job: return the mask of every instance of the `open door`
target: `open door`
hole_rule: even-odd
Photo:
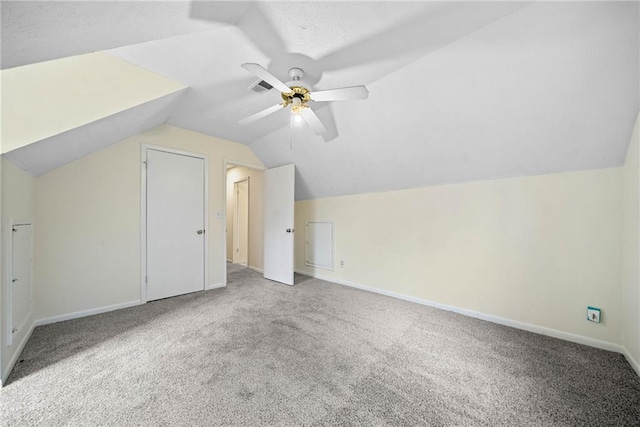
[[[265,278],[289,285],[294,285],[294,199],[295,177],[295,166],[292,164],[266,170],[264,176],[264,264],[263,269]]]

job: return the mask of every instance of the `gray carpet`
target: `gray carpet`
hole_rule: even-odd
[[[246,425],[307,426],[326,425],[396,426],[434,425],[640,425],[640,380],[621,355],[599,350],[301,276],[294,288],[266,281],[249,269],[232,273],[229,287],[155,302],[141,306],[36,328],[9,380],[0,393],[0,425]]]
[[[241,271],[248,268],[246,265],[239,264],[235,264],[227,261],[227,274],[230,275]]]

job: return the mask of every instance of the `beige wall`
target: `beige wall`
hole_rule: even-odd
[[[622,321],[623,333],[623,343],[628,352],[634,360],[635,367],[640,376],[640,174],[639,170],[640,158],[640,115],[639,113],[629,147],[623,172],[623,239],[624,255],[622,280],[623,304],[623,317]]]
[[[108,306],[134,302],[140,300],[140,186],[141,144],[146,143],[208,155],[209,177],[209,272],[208,285],[222,284],[223,278],[224,223],[214,214],[224,210],[224,159],[263,166],[246,146],[174,127],[160,126],[40,176],[36,180],[36,252],[35,305],[37,318],[41,319]]]
[[[305,220],[335,220],[336,268],[333,272],[304,266],[304,233],[296,233],[296,269],[339,281],[368,286],[413,297],[617,344],[621,344],[621,234],[622,168],[614,168],[519,178],[302,201],[296,203],[296,229],[304,230]],[[603,323],[597,324],[586,321],[586,308],[589,304],[603,309]],[[344,267],[340,269],[339,260],[344,260]]]
[[[11,237],[11,220],[32,222],[34,229],[37,229],[37,224],[33,222],[35,209],[35,180],[28,174],[24,172],[2,157],[1,162],[2,183],[1,220],[2,233],[1,250],[1,296],[0,300],[2,304],[0,309],[1,319],[0,345],[2,345],[0,371],[4,380],[8,374],[7,367],[26,337],[30,327],[33,323],[33,316],[27,322],[27,327],[15,334],[14,334],[12,346],[6,346],[7,340],[7,321],[5,317],[8,313],[5,305],[7,301],[7,289],[11,285],[9,276],[7,275],[9,258],[8,250]]]
[[[233,188],[234,182],[240,181],[249,177],[249,266],[259,270],[263,269],[263,216],[262,212],[263,200],[263,171],[241,166],[236,166],[228,171],[227,176],[227,202],[226,206],[227,218],[226,222],[227,232],[226,244],[227,250],[227,259],[231,260],[233,252],[233,219],[234,207]]]
[[[183,89],[184,85],[105,53],[97,52],[23,66],[0,71],[2,98],[2,153],[7,152],[83,125]]]

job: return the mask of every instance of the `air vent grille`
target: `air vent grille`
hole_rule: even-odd
[[[256,92],[263,92],[271,90],[274,87],[265,81],[261,80],[258,80],[252,84],[248,89],[253,91]]]

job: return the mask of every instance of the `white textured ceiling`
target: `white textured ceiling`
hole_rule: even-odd
[[[10,1],[2,0],[0,6],[2,29],[1,52],[1,68],[3,69],[117,47],[162,38],[220,27],[220,23],[197,21],[189,18],[190,3],[183,1],[94,1],[90,0],[70,1]]]
[[[248,126],[238,125],[237,120],[282,101],[278,92],[256,94],[245,89],[257,79],[240,67],[243,62],[260,62],[282,80],[289,80],[287,73],[291,67],[302,67],[305,72],[304,80],[317,90],[371,83],[497,19],[522,8],[526,3],[371,2],[260,2],[244,8],[230,9],[238,13],[235,19],[224,13],[225,22],[237,22],[236,26],[113,49],[108,53],[164,75],[188,85],[191,89],[169,120],[169,124],[248,144],[260,137],[289,124],[289,116],[285,110]],[[227,9],[218,3],[198,2],[190,15],[204,20],[220,14]]]
[[[638,2],[571,2],[567,3],[463,2],[446,3],[424,2],[263,2],[256,4],[197,2],[175,14],[174,20],[204,31],[181,30],[172,38],[150,19],[139,23],[131,42],[112,42],[110,32],[99,25],[67,27],[50,22],[32,33],[20,30],[22,17],[3,19],[3,60],[10,64],[33,60],[20,50],[39,50],[34,45],[46,38],[57,54],[64,54],[62,43],[80,37],[90,41],[76,48],[94,50],[121,45],[108,53],[191,86],[167,121],[171,124],[248,144],[268,167],[294,162],[298,171],[297,200],[308,198],[621,165],[639,104]],[[313,105],[330,132],[324,138],[315,136],[305,126],[291,129],[286,110],[244,128],[236,120],[278,102],[277,92],[252,93],[245,89],[254,79],[239,67],[242,62],[260,62],[284,81],[289,67],[301,66],[316,89],[367,83],[371,94],[368,101]],[[6,54],[4,32],[6,21],[15,28],[10,51]],[[101,11],[110,20],[116,26],[118,18]],[[122,45],[147,40],[152,41],[126,46]]]
[[[335,103],[331,106],[340,136],[327,143],[303,127],[293,130],[281,129],[254,142],[249,146],[269,168],[294,161],[299,172],[296,198],[301,199],[558,172],[618,166],[623,163],[633,124],[639,108],[638,3],[538,3],[529,6],[441,49],[370,85],[370,99],[356,106]]]

